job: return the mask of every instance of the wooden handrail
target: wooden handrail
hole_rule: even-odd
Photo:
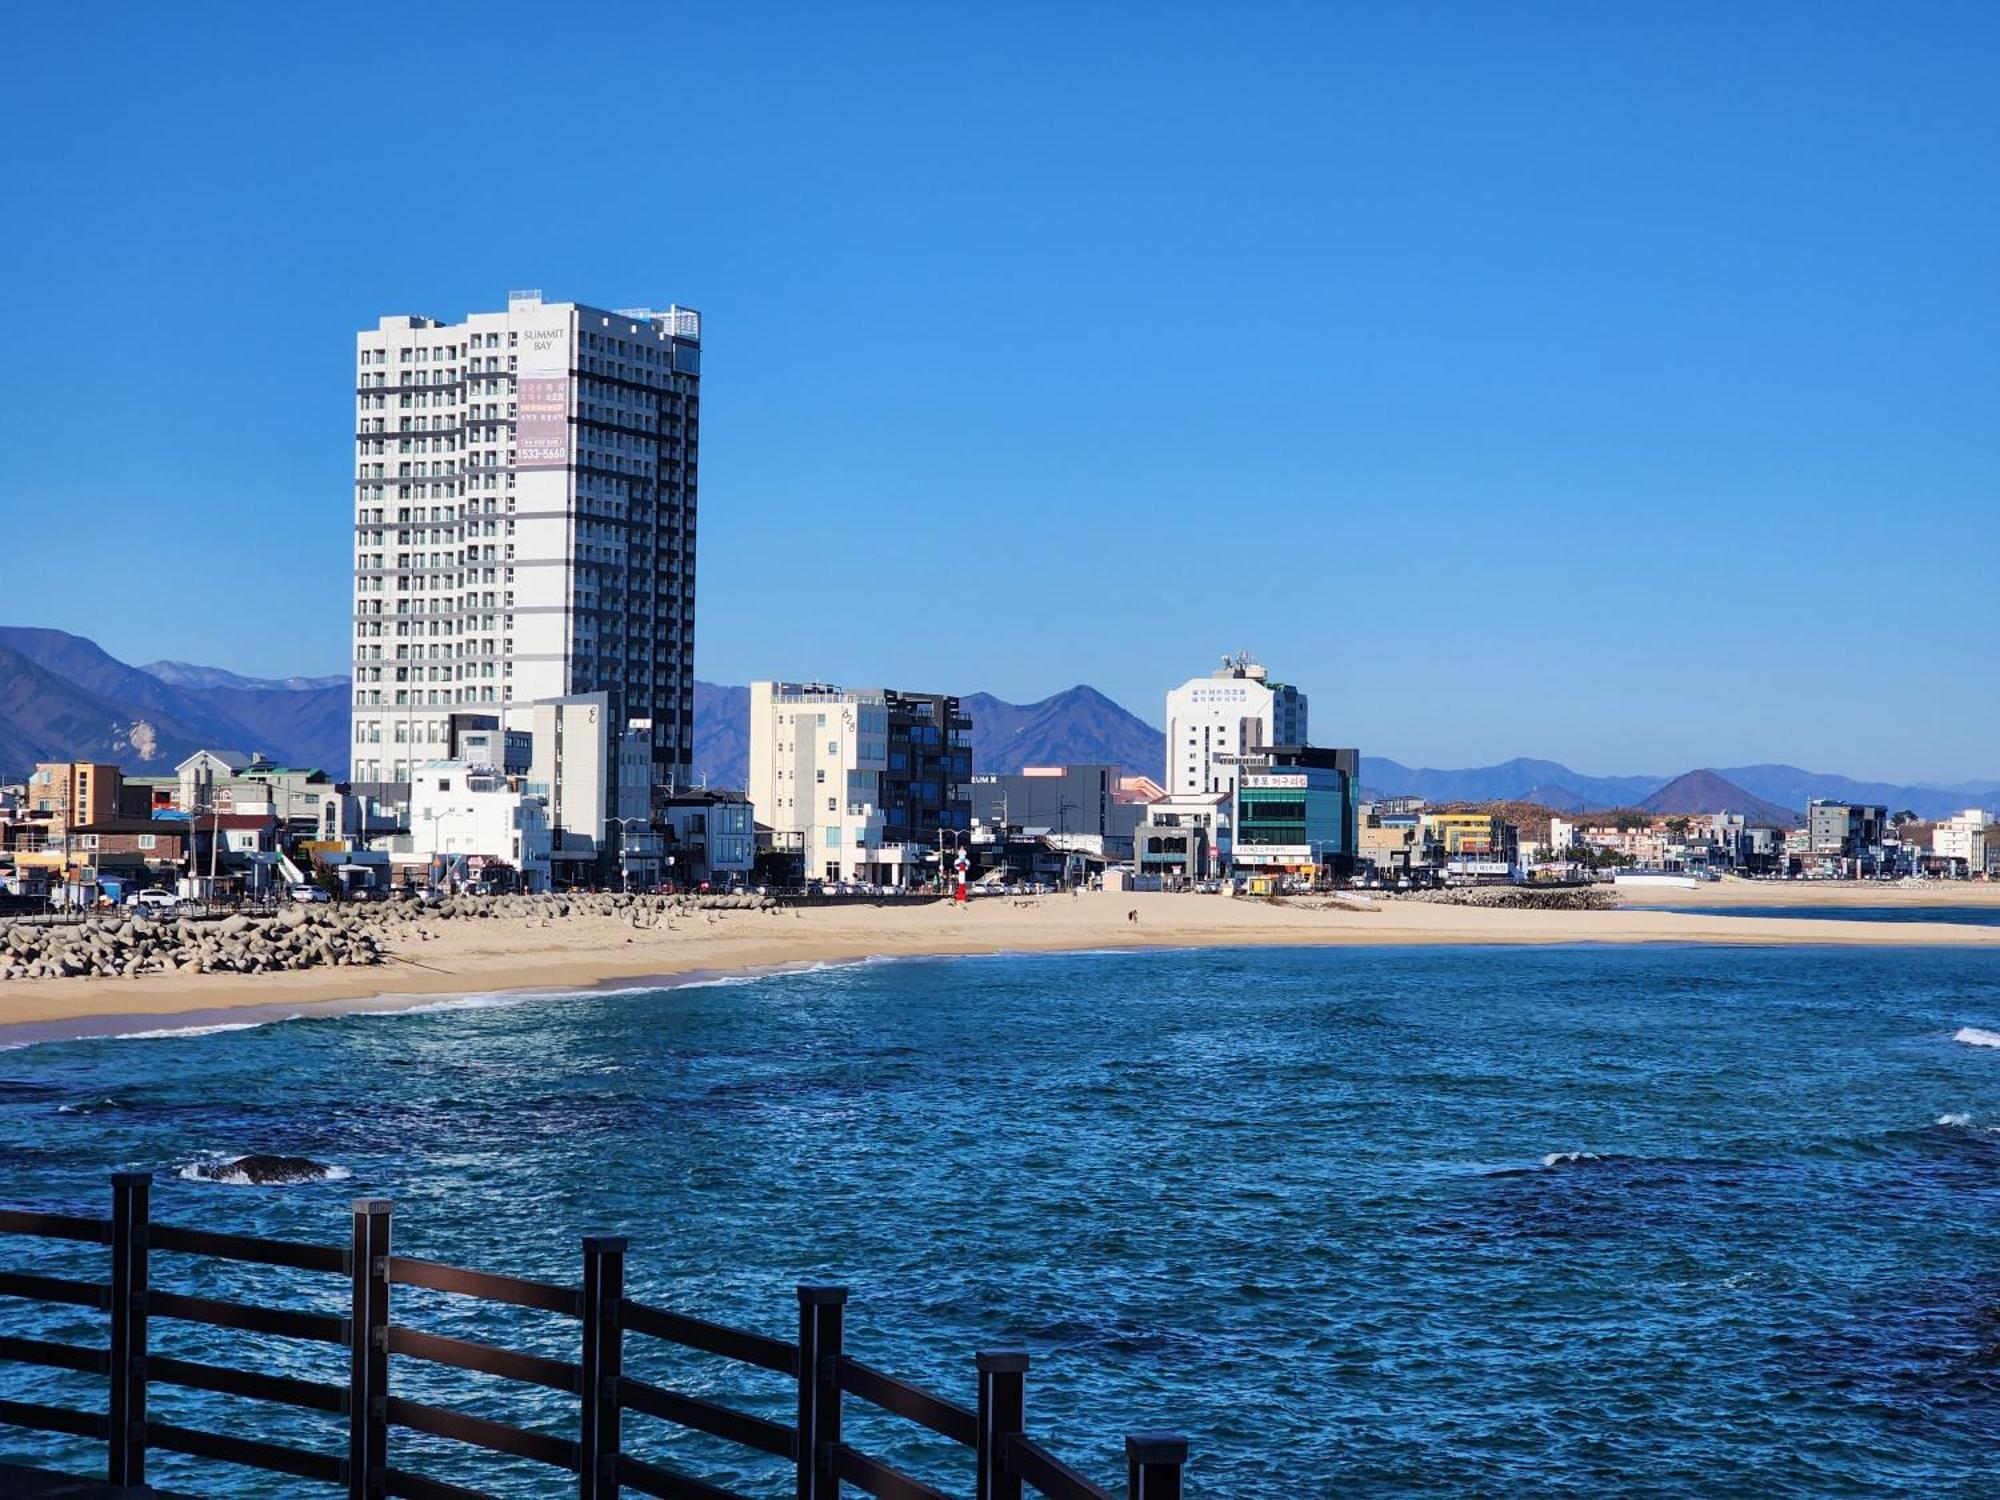
[[[837,1367],[842,1389],[894,1415],[905,1418],[967,1448],[977,1445],[977,1417],[974,1411],[844,1356]]]
[[[158,1224],[150,1225],[150,1249],[244,1262],[341,1275],[348,1273],[347,1252],[341,1248]]]
[[[843,1350],[844,1287],[800,1286],[800,1338],[789,1342],[638,1302],[623,1295],[624,1239],[586,1239],[581,1289],[391,1254],[388,1200],[356,1200],[353,1244],[339,1247],[150,1223],[148,1174],[117,1173],[110,1219],[0,1209],[0,1233],[110,1246],[110,1283],[14,1271],[0,1272],[0,1296],[109,1311],[110,1348],[0,1334],[0,1361],[110,1376],[109,1413],[0,1399],[0,1424],[108,1442],[114,1483],[141,1486],[148,1446],[338,1486],[353,1500],[483,1500],[478,1491],[394,1467],[388,1461],[391,1425],[577,1474],[582,1500],[608,1500],[622,1488],[668,1500],[736,1500],[731,1491],[622,1451],[621,1412],[657,1418],[796,1465],[801,1500],[834,1500],[843,1484],[884,1500],[943,1500],[942,1492],[842,1441],[842,1396],[849,1396],[975,1452],[978,1500],[1020,1500],[1028,1487],[1048,1500],[1111,1500],[1111,1494],[1025,1435],[1025,1352],[981,1353],[977,1411],[854,1359]],[[554,1390],[580,1398],[578,1441],[387,1394],[392,1354]],[[351,1437],[346,1454],[336,1455],[148,1420],[145,1409],[149,1381],[348,1417]],[[579,1320],[582,1358],[575,1362],[393,1323],[389,1296],[394,1286],[415,1287]],[[625,1336],[655,1339],[791,1378],[797,1385],[799,1421],[791,1425],[623,1374]],[[154,1289],[148,1284],[152,1250],[350,1278],[351,1317]],[[344,1385],[147,1353],[151,1316],[343,1346],[352,1364]],[[1187,1443],[1169,1434],[1139,1434],[1126,1440],[1131,1500],[1179,1500]]]
[[[471,1270],[424,1259],[393,1255],[389,1259],[388,1275],[392,1284],[414,1286],[462,1296],[556,1313],[573,1318],[580,1315],[579,1293],[575,1289],[529,1279]]]
[[[620,1314],[626,1330],[752,1365],[784,1375],[795,1375],[797,1368],[797,1346],[770,1337],[735,1329],[626,1299],[620,1305]]]

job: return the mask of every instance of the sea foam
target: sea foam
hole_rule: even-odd
[[[304,1158],[259,1157],[247,1154],[200,1159],[183,1165],[175,1171],[179,1179],[238,1186],[282,1186],[309,1182],[346,1180],[353,1175],[348,1168],[314,1162]],[[261,1166],[263,1170],[254,1172],[246,1166]]]
[[[263,1021],[191,1025],[183,1027],[168,1027],[112,1034],[109,1040],[150,1040],[204,1036],[259,1028],[270,1023]]]

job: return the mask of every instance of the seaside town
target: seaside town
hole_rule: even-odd
[[[1991,1495],[2000,1402],[2000,719],[1976,686],[1984,628],[1939,562],[1988,555],[1996,532],[1993,159],[2000,8],[1805,6],[834,7],[702,4],[533,11],[400,6],[388,31],[334,8],[25,7],[10,18],[9,322],[0,494],[10,545],[0,682],[0,1499],[1162,1500],[1525,1494],[1623,1500]]]
[[[395,901],[427,907],[499,898],[583,895],[876,906],[1089,891],[1284,900],[1330,894],[1589,910],[1718,881],[1983,881],[2000,868],[2000,836],[1979,807],[1941,819],[1818,797],[1793,814],[1702,771],[1673,780],[1635,806],[1583,809],[1570,794],[1471,803],[1369,793],[1359,751],[1312,722],[1307,686],[1239,651],[1164,691],[1161,762],[979,765],[965,693],[772,679],[739,696],[742,785],[715,785],[697,763],[694,658],[702,318],[690,308],[608,310],[517,290],[502,309],[453,322],[391,315],[355,337],[352,668],[348,764],[287,764],[255,744],[205,744],[157,768],[98,758],[40,761],[0,789],[0,914],[14,917],[0,978],[36,980],[383,962],[377,923],[313,937],[242,926],[261,910]],[[117,739],[140,761],[161,759],[157,726],[135,719]],[[82,934],[33,928],[62,915],[99,914]]]
[[[1566,814],[1529,803],[1429,806],[1423,797],[1364,798],[1355,749],[1311,745],[1306,694],[1242,654],[1166,694],[1169,760],[1157,777],[1102,763],[988,772],[973,764],[970,722],[954,695],[779,681],[752,685],[748,789],[690,786],[654,755],[654,719],[624,717],[622,684],[484,710],[465,687],[365,689],[357,700],[446,709],[420,722],[441,753],[402,761],[391,783],[284,764],[238,748],[202,748],[163,774],[134,773],[108,762],[45,762],[0,791],[0,890],[16,910],[124,905],[139,913],[201,903],[398,899],[579,890],[870,895],[1072,887],[1284,895],[1339,886],[1381,891],[1503,884],[1687,885],[1724,874],[1765,879],[1982,880],[2000,873],[2000,828],[1983,808],[1929,821],[1909,812],[1815,798],[1791,824],[1740,812],[1617,810]],[[689,723],[689,709],[668,706],[666,722]],[[414,682],[419,669],[393,668],[394,681]]]

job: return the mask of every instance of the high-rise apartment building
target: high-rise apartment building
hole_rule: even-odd
[[[1265,747],[1308,743],[1307,697],[1294,686],[1271,680],[1265,668],[1245,654],[1238,654],[1209,676],[1193,678],[1166,695],[1166,788],[1173,797],[1235,793],[1242,759]]]
[[[516,291],[503,312],[473,314],[457,323],[399,315],[357,335],[353,777],[357,782],[408,783],[413,766],[448,755],[452,714],[505,715],[506,706],[605,691],[618,721],[648,720],[657,781],[687,781],[692,757],[700,317],[690,309],[609,311]]]

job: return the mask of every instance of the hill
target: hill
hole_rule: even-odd
[[[1108,763],[1134,774],[1161,774],[1165,759],[1165,735],[1089,685],[1077,685],[1032,704],[1016,705],[979,692],[962,699],[963,708],[973,720],[974,766],[980,773],[1010,773],[1028,766]]]
[[[747,781],[749,693],[747,687],[720,685],[697,680],[695,684],[694,770],[698,780],[705,777],[708,784],[719,788],[744,789]]]
[[[1796,827],[1801,821],[1800,814],[1760,798],[1714,771],[1705,769],[1688,772],[1676,778],[1637,804],[1638,810],[1653,814],[1690,814],[1735,813],[1742,815],[1752,824],[1781,827]]]
[[[21,776],[38,760],[87,759],[114,761],[136,774],[161,774],[199,747],[262,752],[283,763],[315,765],[343,778],[349,769],[349,690],[346,678],[320,679],[322,686],[293,688],[216,671],[214,686],[184,686],[117,660],[87,639],[59,631],[26,627],[0,627],[0,775]]]

